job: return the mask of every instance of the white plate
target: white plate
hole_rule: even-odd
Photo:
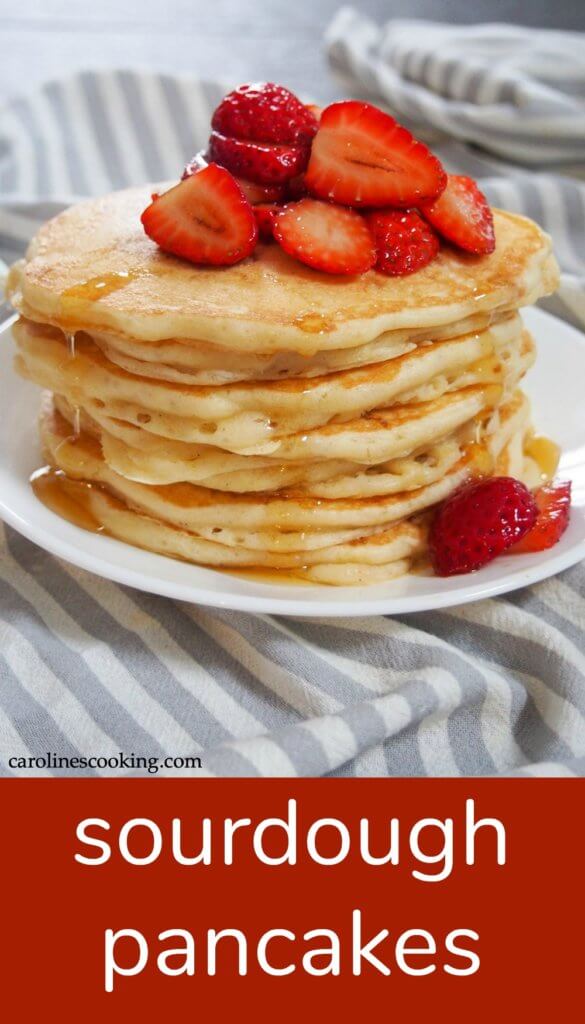
[[[328,587],[316,585],[277,585],[253,582],[142,551],[112,539],[81,530],[48,510],[34,497],[27,480],[41,462],[35,424],[39,398],[38,388],[17,378],[11,366],[13,350],[9,326],[0,333],[0,407],[3,416],[0,437],[0,517],[25,536],[52,553],[84,569],[138,589],[204,605],[254,612],[308,616],[361,616],[384,613],[394,614],[420,611],[460,604],[499,594],[542,580],[579,561],[585,554],[585,418],[583,396],[585,377],[585,335],[541,310],[529,309],[523,314],[538,343],[539,354],[536,366],[527,377],[526,388],[533,401],[536,430],[555,439],[563,448],[560,476],[573,479],[574,505],[570,526],[557,546],[541,554],[501,557],[475,574],[446,579],[412,575],[388,583],[365,587]]]

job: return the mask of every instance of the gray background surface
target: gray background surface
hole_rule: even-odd
[[[337,92],[326,71],[321,45],[323,31],[341,0],[15,0],[0,0],[0,97],[29,90],[43,80],[82,68],[145,67],[239,81],[254,78],[272,79],[325,99]],[[585,0],[367,0],[354,0],[353,5],[379,21],[392,17],[426,17],[449,22],[503,21],[585,30]]]

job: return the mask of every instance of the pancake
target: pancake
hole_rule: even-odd
[[[426,531],[424,525],[400,524],[372,537],[343,545],[335,549],[320,549],[318,556],[306,552],[294,554],[269,554],[262,558],[245,549],[229,548],[152,519],[129,508],[106,491],[88,488],[67,480],[67,495],[72,506],[78,506],[76,514],[88,517],[86,528],[104,532],[131,545],[182,560],[207,566],[235,571],[245,569],[284,570],[286,580],[291,576],[309,581],[334,583],[338,585],[376,582],[395,578],[409,570],[411,559],[420,555],[424,549]]]
[[[478,438],[476,420],[438,444],[431,444],[408,455],[366,468],[356,463],[342,462],[302,463],[298,465],[270,464],[271,459],[231,456],[232,462],[240,466],[222,474],[216,471],[225,458],[225,453],[201,448],[199,456],[173,461],[155,455],[146,445],[140,448],[130,447],[102,429],[85,413],[81,413],[80,428],[89,435],[99,440],[105,462],[118,474],[140,483],[169,483],[186,481],[204,484],[207,488],[236,493],[275,490],[294,487],[296,491],[310,496],[331,498],[362,497],[412,490],[439,479],[462,458],[468,444]],[[498,457],[502,448],[529,418],[529,404],[521,392],[517,392],[486,424],[484,432],[494,458]],[[68,402],[60,396],[54,396],[55,407],[74,429],[75,412]],[[490,439],[497,429],[497,442]],[[146,441],[156,440],[147,436]]]
[[[213,443],[234,453],[268,443],[281,436],[310,430],[335,420],[349,420],[375,408],[388,408],[400,399],[411,401],[438,397],[444,392],[482,382],[502,383],[506,367],[502,352],[510,359],[515,347],[521,346],[521,320],[516,316],[477,334],[420,346],[396,359],[310,379],[203,387],[180,385],[133,375],[110,362],[85,333],[77,341],[73,359],[62,335],[50,336],[22,320],[16,325],[14,333],[21,352],[21,371],[41,386],[66,395],[75,405],[86,406],[89,399],[100,399],[107,413],[124,408],[127,412],[120,417],[141,424],[150,416],[150,428],[166,437],[165,420],[186,420],[190,439],[204,443],[213,435]]]
[[[413,349],[419,343],[446,339],[484,330],[492,324],[511,315],[511,311],[505,310],[499,313],[471,316],[457,323],[434,328],[431,339],[428,328],[386,332],[370,343],[344,349],[321,350],[308,355],[286,350],[274,353],[233,350],[223,346],[177,339],[149,342],[140,341],[125,336],[99,331],[92,332],[92,339],[104,352],[110,361],[136,374],[183,384],[218,385],[246,380],[262,381],[312,377],[395,358]]]
[[[62,213],[42,227],[29,246],[26,260],[12,268],[7,292],[14,306],[28,318],[57,326],[64,330],[113,331],[144,342],[178,338],[220,344],[237,351],[276,352],[287,350],[306,354],[367,344],[387,331],[434,328],[477,315],[526,305],[556,287],[558,274],[549,239],[534,222],[515,214],[494,210],[496,248],[492,256],[474,257],[445,246],[430,264],[412,276],[389,277],[374,271],[355,277],[336,277],[315,271],[290,258],[278,245],[258,246],[250,258],[226,268],[194,266],[164,253],[144,234],[139,218],[154,189],[162,185],[130,189],[83,202]]]
[[[478,258],[443,245],[436,259],[416,274],[400,278],[372,271],[354,278],[319,273],[289,258],[278,245],[259,245],[251,257],[229,268],[195,266],[161,252],[143,233],[139,218],[152,189],[132,189],[75,206],[44,226],[9,275],[8,295],[21,316],[14,328],[17,371],[47,391],[39,428],[48,466],[33,479],[34,492],[51,508],[75,523],[145,549],[209,567],[333,585],[366,585],[390,580],[424,562],[432,510],[466,482],[477,476],[508,473],[536,488],[543,478],[527,400],[519,386],[535,357],[535,343],[523,326],[518,309],[554,289],[559,275],[548,236],[526,218],[495,210],[496,251]],[[549,471],[554,462],[554,445],[548,455]]]
[[[265,457],[239,456],[216,449],[158,439],[120,421],[109,423],[115,434],[104,428],[84,410],[80,415],[80,428],[100,441],[104,461],[118,474],[141,483],[164,483],[185,482],[200,483],[209,488],[238,493],[280,489],[297,485],[312,493],[311,488],[318,494],[320,482],[337,479],[368,481],[366,493],[386,493],[390,478],[381,486],[384,468],[397,481],[410,480],[413,488],[436,479],[460,458],[464,441],[453,440],[428,447],[407,458],[375,466],[370,477],[358,463],[331,460],[311,463],[287,464]],[[73,433],[76,416],[75,410],[65,398],[57,395],[54,399],[55,407],[69,423]],[[405,489],[394,485],[390,490]]]
[[[360,452],[356,446],[355,463],[331,460],[316,463],[304,460],[297,465],[287,464],[269,456],[242,456],[205,445],[191,444],[158,437],[122,420],[111,419],[94,403],[91,407],[93,415],[85,408],[81,414],[81,424],[86,431],[99,438],[105,460],[117,472],[131,479],[145,483],[200,482],[209,487],[235,492],[277,489],[295,484],[320,482],[359,469]],[[508,392],[512,392],[516,384],[533,360],[534,348],[530,337],[526,336],[523,347],[516,352],[500,352],[497,359],[507,367],[505,379]],[[425,479],[438,476],[450,457],[448,444],[424,457],[417,451],[416,474],[425,470]],[[64,396],[57,396],[57,407],[73,424],[74,408]],[[459,377],[462,391],[470,387],[479,374],[468,370]],[[403,412],[412,421],[420,418],[420,408]],[[430,403],[436,385],[434,381],[424,392]],[[480,377],[489,377],[493,370],[489,364],[481,369]],[[375,475],[370,477],[368,493],[373,493]],[[378,476],[382,468],[379,464],[375,469]],[[458,447],[451,442],[451,449]],[[399,428],[403,440],[403,430]]]
[[[162,520],[196,533],[201,527],[226,528],[244,533],[260,530],[273,530],[279,532],[375,527],[408,517],[442,500],[471,473],[473,460],[467,453],[442,479],[422,488],[397,494],[327,501],[292,491],[262,492],[255,494],[227,494],[189,483],[166,485],[143,485],[116,474],[104,461],[99,444],[93,439],[84,434],[72,439],[69,424],[56,414],[56,426],[44,427],[42,436],[52,462],[74,479],[82,479],[104,486],[112,493],[133,507]]]
[[[103,530],[123,541],[167,555],[216,567],[284,570],[306,580],[336,585],[374,584],[407,572],[413,561],[422,557],[426,549],[427,519],[417,514],[451,491],[478,468],[470,449],[453,472],[445,475],[440,485],[403,493],[397,500],[370,502],[302,502],[299,496],[263,498],[240,503],[237,525],[206,527],[197,516],[214,497],[203,493],[201,488],[128,488],[104,464],[97,441],[83,433],[71,440],[69,423],[47,403],[41,419],[41,434],[51,465],[66,473],[67,496],[91,519],[88,528]],[[521,446],[527,431],[527,404],[520,393],[504,412],[489,445],[493,457],[504,454],[512,439],[519,438]],[[361,506],[357,531],[330,531],[326,525],[337,512],[345,513]],[[372,517],[378,522],[365,526],[363,510],[368,509],[370,520],[376,507],[385,514]],[[316,529],[295,532],[294,526],[299,518]],[[220,504],[229,510],[234,504],[228,499]],[[263,532],[250,529],[253,525],[268,527]],[[310,515],[330,505],[324,514]],[[261,519],[254,515],[253,508],[260,509]]]

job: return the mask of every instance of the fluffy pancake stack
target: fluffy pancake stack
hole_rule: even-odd
[[[41,434],[53,485],[85,522],[131,544],[211,567],[266,571],[331,584],[373,583],[400,575],[425,553],[428,512],[474,473],[504,473],[536,485],[543,469],[531,457],[530,411],[519,385],[534,359],[534,344],[517,311],[557,287],[557,270],[548,239],[531,220],[495,211],[497,248],[491,256],[473,257],[445,247],[431,264],[411,277],[389,278],[373,270],[358,277],[339,279],[303,267],[274,245],[259,246],[248,260],[226,269],[196,267],[161,252],[142,232],[139,219],[149,195],[146,189],[133,189],[81,204],[48,223],[32,242],[26,257],[10,274],[9,296],[21,315],[14,331],[18,347],[17,369],[52,394],[42,407]]]

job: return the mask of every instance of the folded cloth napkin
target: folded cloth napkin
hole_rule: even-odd
[[[451,137],[470,142],[510,160],[533,165],[585,161],[585,34],[526,28],[512,25],[488,24],[463,27],[423,21],[393,20],[380,28],[355,9],[341,8],[328,30],[326,40],[331,61],[353,81],[385,99],[402,118],[433,127]]]
[[[161,767],[164,758],[202,757],[198,775],[412,775],[585,774],[584,567],[511,595],[452,610],[391,618],[381,616],[354,620],[302,620],[207,610],[125,588],[58,561],[7,527],[0,537],[0,772],[27,773],[8,758],[127,755],[122,773],[146,773],[128,761],[129,755],[152,758],[151,774],[190,774],[183,765]],[[80,195],[98,193],[135,182],[178,177],[186,159],[206,142],[210,113],[223,91],[222,85],[126,71],[83,75],[50,84],[29,99],[17,99],[0,107],[0,254],[8,262],[20,255],[40,222]],[[516,180],[496,179],[502,204],[529,209],[558,236],[562,260],[568,231],[562,190],[542,193],[535,183],[528,197]],[[118,773],[99,764],[76,774]],[[66,767],[47,767],[45,773],[64,774]]]

